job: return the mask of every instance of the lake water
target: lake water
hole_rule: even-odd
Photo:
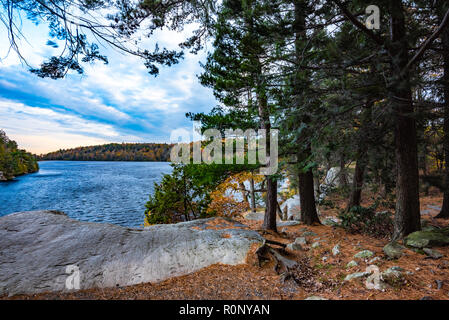
[[[88,162],[66,161],[47,161],[39,163],[40,172],[19,177],[14,181],[0,183],[0,216],[19,211],[46,210],[59,210],[65,212],[69,217],[83,221],[110,223],[128,227],[139,227],[143,224],[145,205],[149,196],[153,191],[155,182],[160,182],[163,175],[172,171],[169,162]]]

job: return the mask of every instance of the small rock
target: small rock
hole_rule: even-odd
[[[387,271],[382,272],[381,276],[382,280],[386,282],[386,283],[394,286],[396,284],[403,282],[404,278],[402,273],[403,269],[399,267],[392,267],[386,270]]]
[[[369,273],[371,272],[355,272],[357,273],[350,274],[345,277],[344,281],[348,281],[359,278],[365,277],[371,274]]]
[[[359,265],[358,264],[356,261],[353,260],[351,261],[347,264],[346,268],[351,268]]]
[[[422,250],[425,252],[428,257],[428,258],[435,259],[439,259],[443,257],[444,255],[440,252],[439,251],[428,248],[423,248]]]
[[[303,300],[328,300],[328,299],[318,296],[311,296],[305,299]]]
[[[404,255],[404,247],[398,244],[398,243],[394,241],[389,243],[383,248],[384,253],[387,256],[391,259],[398,259]]]
[[[289,243],[286,248],[293,251],[299,251],[303,250],[302,246],[298,243],[294,242],[293,243]]]
[[[332,217],[326,217],[322,222],[323,225],[334,227],[339,225],[340,221],[338,218]]]
[[[403,272],[406,270],[401,267],[397,266],[393,266],[391,267],[387,270],[396,271]]]
[[[437,289],[440,290],[441,289],[443,285],[443,281],[439,280],[435,280],[437,285]]]
[[[326,262],[328,258],[329,257],[324,256],[322,259],[323,262]]]
[[[298,237],[295,239],[295,243],[302,245],[306,245],[307,243],[307,241],[305,237]]]
[[[334,246],[332,250],[333,257],[334,256],[335,256],[339,254],[340,254],[340,245],[338,244]]]
[[[379,257],[375,257],[369,261],[369,264],[372,264],[381,260],[381,258]]]
[[[311,246],[312,248],[316,248],[320,247],[320,243],[318,242],[314,242]]]
[[[310,237],[317,236],[319,235],[315,233],[310,231],[306,231],[304,232],[303,232],[302,236],[305,237]]]
[[[414,271],[418,271],[422,270],[418,267],[414,269],[416,270]]]
[[[372,251],[368,250],[365,250],[361,251],[354,255],[354,259],[355,258],[363,259],[371,257],[375,254]]]

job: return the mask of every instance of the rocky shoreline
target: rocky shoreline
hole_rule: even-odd
[[[72,289],[67,281],[73,286],[79,283],[79,289],[104,288],[158,282],[172,277],[185,275],[215,264],[239,265],[244,263],[253,244],[263,244],[263,238],[256,232],[237,222],[221,218],[206,219],[170,225],[158,225],[149,227],[144,230],[132,229],[114,225],[76,221],[57,211],[36,211],[15,213],[0,218],[0,295],[34,294],[42,292],[66,292]]]

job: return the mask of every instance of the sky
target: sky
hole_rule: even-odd
[[[108,56],[109,64],[99,63],[84,65],[84,75],[70,74],[65,78],[57,80],[42,79],[29,72],[29,67],[22,63],[15,52],[8,50],[9,44],[6,30],[0,24],[0,128],[23,149],[38,154],[64,149],[113,142],[170,142],[170,135],[173,130],[185,129],[192,132],[192,122],[184,116],[186,112],[209,112],[217,103],[211,89],[202,87],[197,78],[202,71],[199,61],[205,61],[207,49],[197,55],[186,53],[185,57],[178,65],[160,68],[160,74],[156,77],[150,75],[140,59],[136,57],[125,55],[107,47],[100,47],[101,53]],[[36,25],[23,19],[22,31],[25,38],[19,41],[21,52],[31,66],[38,67],[40,63],[60,50],[46,45],[48,38],[48,30],[45,25]],[[149,50],[156,41],[161,48],[176,49],[193,26],[180,33],[165,30],[157,33]]]

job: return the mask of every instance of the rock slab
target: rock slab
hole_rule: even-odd
[[[243,225],[221,218],[214,218],[169,225],[158,225],[149,227],[144,230],[132,229],[114,225],[76,221],[67,217],[64,213],[52,211],[17,212],[0,218],[0,295],[29,294],[44,292],[68,291],[66,283],[73,270],[78,269],[80,289],[134,285],[140,283],[161,281],[168,278],[194,272],[210,265],[219,263],[233,265],[245,263],[251,244],[263,244],[263,239],[257,232],[245,229]]]

